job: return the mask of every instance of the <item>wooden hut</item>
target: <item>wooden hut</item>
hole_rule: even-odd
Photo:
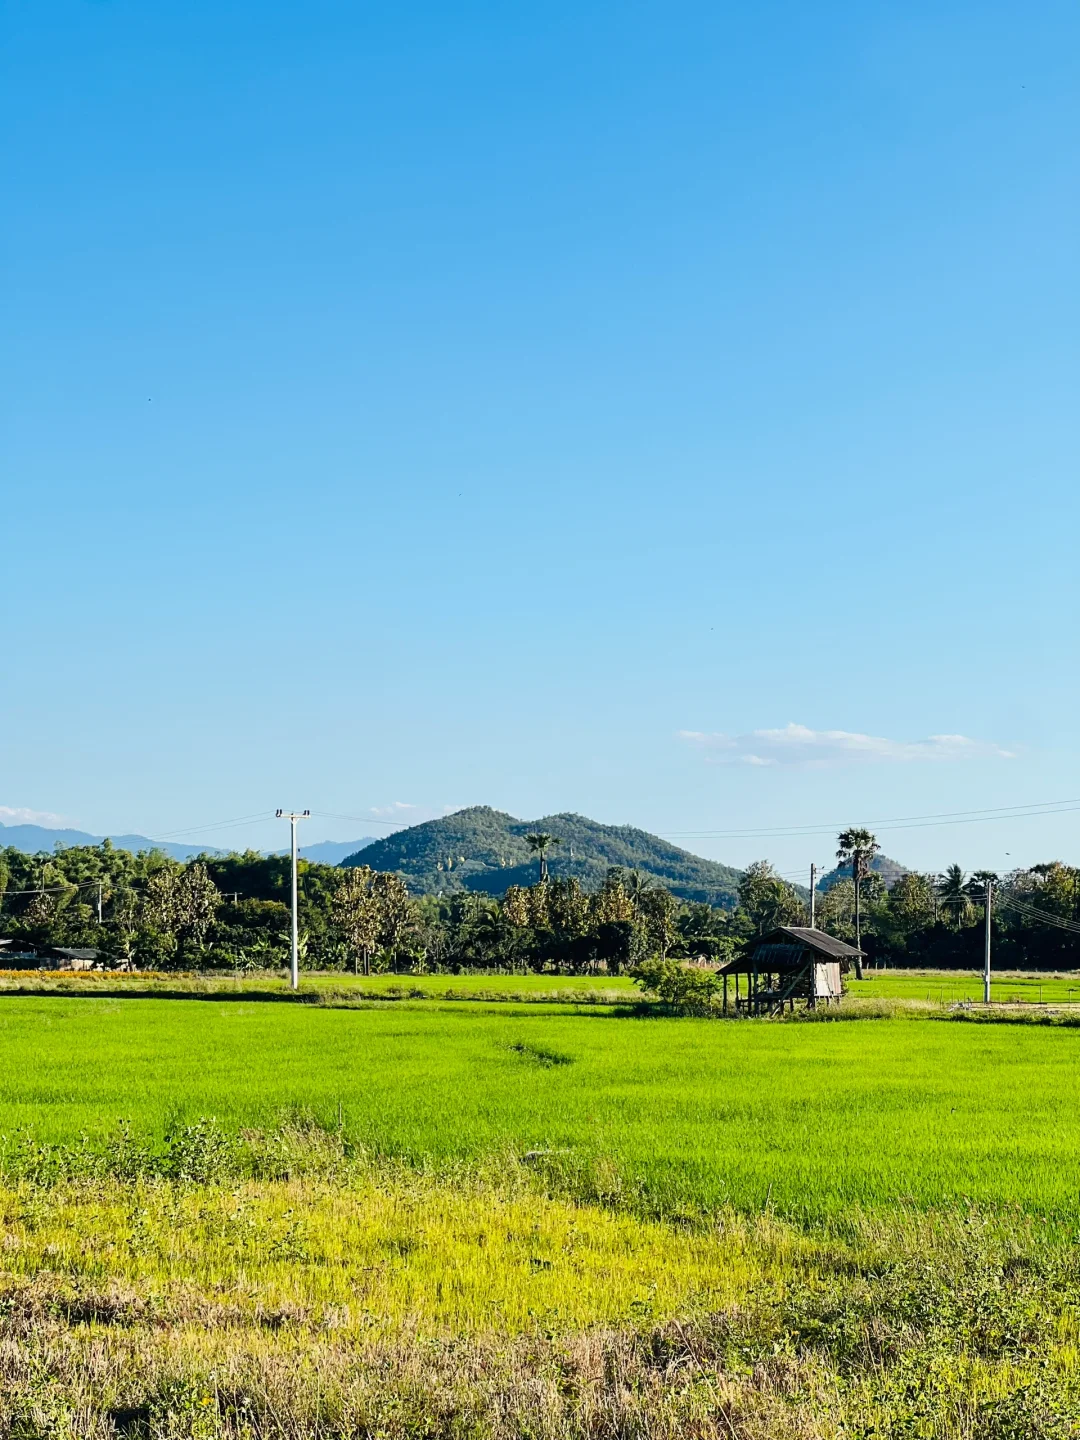
[[[863,953],[817,928],[783,926],[750,943],[745,954],[720,969],[724,984],[723,999],[724,1013],[729,1013],[729,982],[734,981],[734,1011],[755,1015],[782,1013],[786,1004],[793,1011],[797,1000],[814,1009],[820,1000],[826,1004],[840,999],[842,992],[842,972]]]

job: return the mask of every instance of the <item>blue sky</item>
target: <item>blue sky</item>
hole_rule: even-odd
[[[318,811],[306,838],[342,838],[463,804],[489,803],[526,817],[567,809],[681,836],[698,851],[741,864],[766,853],[786,870],[829,855],[831,825],[1080,798],[1077,744],[1080,14],[1067,3],[727,3],[357,4],[352,0],[7,0],[0,6],[4,312],[0,380],[4,587],[10,601],[0,682],[0,818],[43,813],[89,829],[165,834],[293,805]],[[1077,858],[1077,812],[881,833],[887,851],[921,867]],[[273,821],[205,832],[208,843],[284,843]],[[804,825],[821,836],[746,835]]]

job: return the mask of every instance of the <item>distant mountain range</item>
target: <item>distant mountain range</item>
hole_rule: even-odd
[[[562,842],[548,851],[548,868],[552,878],[574,876],[590,891],[599,887],[611,866],[648,873],[682,899],[733,907],[741,871],[694,855],[635,827],[606,825],[576,814],[558,814],[527,822],[482,805],[419,824],[367,844],[360,853],[343,861],[400,873],[415,895],[467,890],[502,895],[510,885],[532,885],[539,877],[539,863],[524,837],[533,832],[545,832]]]
[[[540,864],[523,837],[532,832],[546,832],[562,842],[548,851],[548,870],[553,877],[575,876],[587,890],[598,889],[611,865],[649,874],[681,898],[733,907],[741,870],[687,852],[652,834],[633,827],[605,825],[577,814],[559,814],[528,822],[481,805],[404,829],[385,837],[363,837],[350,841],[324,841],[300,848],[301,857],[328,866],[363,864],[401,874],[414,894],[435,894],[467,889],[501,896],[509,886],[536,883]],[[9,846],[30,854],[52,851],[56,846],[99,846],[105,837],[69,828],[55,829],[30,824],[0,825],[0,850]],[[107,836],[115,848],[135,852],[157,849],[182,862],[200,854],[220,856],[231,852],[206,845],[154,840],[136,833]],[[877,855],[871,865],[889,887],[910,870],[886,856]],[[818,884],[820,892],[851,876],[851,865],[838,866],[821,877]]]
[[[0,849],[11,847],[30,854],[53,851],[57,844],[64,847],[100,845],[105,837],[74,829],[53,829],[31,824],[7,825],[0,823]],[[155,840],[137,834],[107,836],[115,848],[136,852],[158,849],[175,859],[183,861],[200,854],[220,856],[231,852],[202,844],[186,844]],[[300,848],[301,856],[313,862],[336,866],[347,857],[356,853],[372,843],[374,837],[364,837],[350,841],[339,842],[327,841]]]
[[[55,829],[30,824],[8,825],[0,824],[0,848],[11,847],[30,854],[53,851],[55,847],[90,846],[99,845],[108,837],[115,848],[135,852],[158,849],[178,860],[184,860],[201,853],[215,855],[228,853],[205,845],[192,845],[158,841],[136,834],[115,835],[104,837],[69,828]]]

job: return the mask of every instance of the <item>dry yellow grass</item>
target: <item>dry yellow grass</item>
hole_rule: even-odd
[[[156,1181],[75,1183],[44,1191],[18,1187],[0,1190],[0,1266],[8,1283],[17,1277],[134,1287],[156,1308],[186,1314],[195,1295],[203,1318],[214,1308],[247,1324],[269,1315],[302,1318],[306,1324],[353,1333],[450,1335],[649,1324],[732,1306],[766,1275],[779,1273],[796,1238],[763,1246],[750,1227],[719,1221],[708,1229],[682,1230],[595,1208],[584,1208],[532,1193],[508,1194],[464,1182],[454,1186],[402,1174],[392,1181],[358,1178],[347,1184],[306,1180],[186,1187]]]
[[[858,1218],[814,1240],[767,1215],[752,1220],[728,1214],[686,1230],[551,1199],[516,1182],[506,1189],[461,1175],[454,1183],[376,1170],[351,1178],[218,1184],[102,1179],[44,1187],[21,1184],[0,1190],[0,1434],[20,1440],[264,1440],[677,1440],[838,1440],[842,1436],[976,1440],[1064,1440],[1080,1426],[1079,1274],[1069,1245],[1029,1219],[918,1211]]]

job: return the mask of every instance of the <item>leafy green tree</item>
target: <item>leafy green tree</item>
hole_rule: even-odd
[[[640,893],[635,904],[637,924],[645,953],[659,956],[662,960],[667,957],[677,939],[676,919],[677,903],[669,891],[660,887],[651,886]]]
[[[506,890],[502,903],[503,912],[508,924],[519,929],[523,929],[530,925],[530,913],[529,892],[525,887],[513,885]]]
[[[108,925],[112,952],[122,969],[137,969],[142,913],[142,907],[138,893],[129,882],[112,889],[109,896]]]
[[[570,941],[586,933],[589,926],[590,912],[589,897],[585,895],[578,880],[572,877],[549,881],[547,888],[547,910],[549,923],[554,934],[562,941]]]
[[[888,908],[901,930],[915,930],[933,925],[938,913],[938,898],[935,880],[932,876],[910,871],[896,880],[888,894]]]
[[[379,929],[378,942],[394,964],[400,959],[415,920],[415,908],[409,896],[406,884],[397,874],[386,872],[376,872],[373,884],[379,907]]]
[[[202,955],[222,898],[204,863],[197,861],[187,866],[162,866],[148,878],[144,908],[150,926],[160,937],[162,958],[166,964],[182,965]]]
[[[602,969],[612,974],[622,974],[640,955],[639,931],[632,922],[625,920],[612,920],[596,922],[586,934],[578,938],[568,947],[567,958],[569,965],[576,973],[591,972]]]
[[[592,898],[590,906],[590,919],[594,926],[607,924],[632,923],[635,915],[634,905],[625,884],[626,872],[617,867],[610,867],[602,886]]]
[[[446,924],[448,932],[447,957],[456,969],[498,968],[503,938],[512,928],[503,915],[497,901],[487,895],[461,891],[451,895],[447,909]]]
[[[764,860],[750,864],[744,873],[738,888],[739,909],[744,928],[753,936],[761,936],[782,925],[801,924],[805,917],[805,908],[796,890],[779,876],[769,862]]]
[[[692,902],[679,908],[676,920],[679,953],[686,958],[708,958],[725,961],[731,958],[735,945],[734,937],[730,933],[730,915],[703,902]]]
[[[185,867],[178,886],[178,916],[181,945],[187,950],[202,951],[206,945],[222,898],[204,863],[198,861]]]
[[[1031,868],[1028,886],[1029,898],[1036,899],[1037,907],[1064,918],[1080,920],[1080,869],[1056,862],[1041,863]]]
[[[371,957],[379,938],[380,930],[380,899],[375,886],[375,873],[369,866],[358,866],[341,871],[341,878],[331,900],[331,916],[334,931],[352,957],[354,974],[358,973],[362,961],[364,976],[371,974]]]
[[[817,904],[817,922],[819,927],[832,935],[849,942],[854,941],[855,891],[853,881],[847,877],[836,881],[822,894]]]

